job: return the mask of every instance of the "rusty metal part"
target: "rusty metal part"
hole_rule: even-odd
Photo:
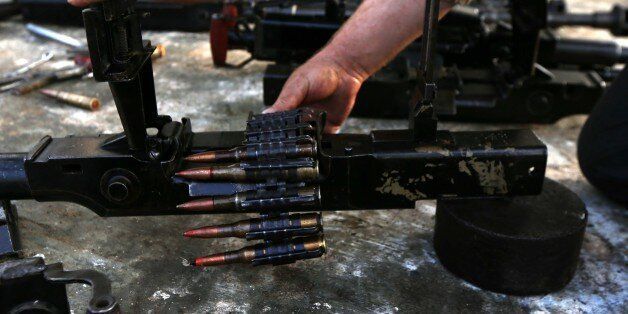
[[[275,264],[282,264],[294,262],[298,260],[319,257],[323,255],[326,251],[326,245],[323,235],[319,236],[296,238],[284,242],[270,243],[263,243],[245,247],[239,250],[220,253],[194,259],[190,261],[190,265],[199,267],[217,266],[222,265],[244,263],[250,263],[254,265]]]
[[[35,77],[34,79],[30,80],[25,83],[14,88],[13,91],[16,95],[24,95],[41,88],[49,85],[56,82],[77,78],[81,77],[89,72],[87,66],[76,66],[68,69],[64,69],[51,73]]]
[[[317,179],[319,173],[318,166],[312,167],[302,167],[289,169],[267,170],[245,170],[239,163],[227,166],[216,166],[195,168],[181,171],[175,175],[187,179],[196,180],[242,182],[253,182],[264,181],[271,178],[293,182],[312,181]]]
[[[46,75],[48,76],[41,77],[25,84],[23,84],[14,89],[14,94],[19,95],[24,95],[29,93],[40,88],[50,85],[54,80],[54,76],[52,75]]]
[[[230,224],[211,226],[190,230],[184,233],[184,237],[195,238],[225,238],[232,237],[252,239],[301,236],[311,234],[315,234],[322,231],[322,223],[321,214],[315,213],[310,213],[306,214],[295,214],[266,218],[247,219]]]
[[[50,89],[42,89],[38,91],[42,94],[60,101],[73,106],[91,111],[95,111],[99,109],[101,105],[100,101],[97,98],[89,97],[77,94],[62,91]]]
[[[221,14],[214,14],[212,17],[210,31],[210,46],[213,61],[216,66],[226,66],[227,52],[230,48],[229,31],[236,26],[239,13],[238,7],[235,5],[229,2],[225,3]]]

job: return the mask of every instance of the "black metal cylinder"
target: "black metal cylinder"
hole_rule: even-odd
[[[0,199],[10,199],[10,200],[31,198],[31,190],[28,181],[25,169],[25,164],[26,153],[20,154],[0,154]]]
[[[628,62],[628,47],[625,47],[615,42],[609,41],[597,41],[573,39],[558,39],[555,44],[555,48],[553,56],[553,60],[562,63],[588,65],[592,64],[605,65],[614,65],[620,63],[624,63]]]
[[[440,261],[448,270],[465,280],[485,289],[497,292],[516,295],[529,295],[544,294],[562,289],[573,278],[578,262],[587,221],[587,212],[584,204],[577,195],[554,181],[546,180],[542,194],[511,199],[467,199],[439,200],[437,206],[434,246]]]
[[[586,26],[604,28],[609,28],[613,26],[615,20],[611,14],[606,13],[596,13],[592,14],[562,14],[548,15],[548,22],[549,26],[553,27],[568,26]]]
[[[610,12],[598,12],[590,14],[552,14],[548,15],[548,24],[550,27],[571,26],[584,26],[609,30],[613,34],[617,36],[625,36],[628,32],[627,9],[621,5],[615,5]]]

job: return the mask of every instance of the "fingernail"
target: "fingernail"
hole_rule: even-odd
[[[263,114],[273,113],[277,111],[272,107],[270,107],[262,111]]]

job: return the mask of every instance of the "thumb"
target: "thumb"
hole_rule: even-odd
[[[295,109],[305,100],[309,89],[309,83],[308,79],[301,75],[297,74],[297,75],[288,79],[275,103],[269,108],[263,111],[263,113],[270,113]]]

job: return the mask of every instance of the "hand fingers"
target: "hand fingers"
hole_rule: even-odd
[[[263,112],[268,113],[294,109],[300,106],[318,102],[330,97],[337,91],[340,79],[337,71],[327,66],[323,66],[315,64],[310,64],[301,67],[289,78],[275,104]]]
[[[325,128],[324,133],[331,134],[336,134],[340,133],[341,127],[342,126],[338,126],[326,125]]]
[[[304,77],[298,74],[297,74],[289,78],[282,90],[278,98],[273,105],[273,106],[263,111],[263,113],[270,113],[289,110],[297,108],[304,100],[307,95],[309,88],[309,81]]]
[[[329,98],[329,99],[318,104],[316,106],[328,112],[325,129],[325,133],[329,133],[334,134],[339,132],[342,126],[350,114],[355,104],[356,98],[360,85],[356,85],[349,82],[344,82],[339,88],[336,93]]]

